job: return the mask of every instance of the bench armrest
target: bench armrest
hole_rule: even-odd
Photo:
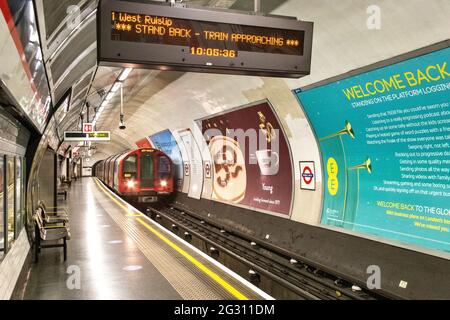
[[[47,216],[67,216],[69,215],[65,212],[63,211],[46,211]]]
[[[44,212],[48,215],[56,215],[60,214],[59,215],[63,214],[64,215],[68,215],[68,211],[63,209],[58,209],[54,208],[52,209],[48,209]]]
[[[56,209],[58,210],[67,211],[67,207],[61,206],[56,207],[52,206],[48,206],[47,208],[46,206],[46,210],[52,210]]]
[[[69,221],[69,218],[66,216],[49,216],[44,220],[48,222],[51,221],[55,221],[60,220],[65,221]]]
[[[43,229],[67,229],[67,226],[53,225],[55,226],[44,226]]]

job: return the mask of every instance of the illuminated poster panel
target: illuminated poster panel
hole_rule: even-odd
[[[277,118],[268,102],[263,102],[200,120],[198,121],[209,148],[213,162],[213,192],[212,199],[222,202],[249,207],[287,216],[290,212],[292,197],[292,164],[286,138]]]
[[[143,139],[136,141],[135,143],[138,148],[152,148],[152,146],[150,142],[147,138],[143,138]]]
[[[170,130],[165,130],[148,137],[154,146],[156,148],[162,151],[168,155],[172,160],[174,164],[175,170],[175,180],[178,191],[181,191],[183,183],[183,162],[181,154],[177,143]]]
[[[57,123],[54,117],[51,117],[45,132],[46,137],[48,141],[48,146],[51,148],[55,151],[57,151],[59,146],[60,142],[57,130]]]
[[[297,91],[297,95],[313,126],[322,152],[325,194],[321,223],[408,243],[450,252],[450,48],[448,48],[303,92]]]
[[[55,109],[54,117],[57,122],[58,126],[65,118],[69,110],[69,105],[71,96],[69,93],[64,99],[59,105],[60,106],[56,106]]]
[[[15,99],[23,111],[40,132],[43,133],[45,128],[52,104],[40,43],[33,2],[28,0],[1,0],[0,14],[3,14],[4,20],[7,24],[8,32],[15,46],[14,50],[17,56],[8,50],[7,46],[0,48],[3,57],[7,57],[7,60],[1,61],[2,69],[2,80],[5,82],[7,89]],[[3,25],[0,32],[6,32]],[[15,58],[20,56],[20,60]]]

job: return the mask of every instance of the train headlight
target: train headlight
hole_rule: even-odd
[[[162,180],[160,183],[162,187],[166,187],[167,185],[167,181],[166,180]]]
[[[127,187],[130,188],[134,188],[135,184],[135,181],[133,180],[128,180],[127,183]]]

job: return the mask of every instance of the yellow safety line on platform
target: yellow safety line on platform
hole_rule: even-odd
[[[130,217],[140,217],[144,215],[140,214],[128,214],[125,216]]]
[[[159,238],[193,264],[212,279],[215,281],[236,298],[240,300],[249,300],[245,295],[240,292],[230,284],[191,255],[166,237],[148,224],[140,218],[136,220]],[[129,212],[129,208],[126,207],[105,190],[105,188],[99,183],[97,179],[94,180],[101,190],[119,206],[127,212]]]

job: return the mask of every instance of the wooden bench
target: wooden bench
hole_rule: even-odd
[[[57,196],[63,196],[65,201],[66,199],[67,201],[67,190],[63,189],[58,189],[57,192]]]
[[[66,177],[65,176],[61,176],[59,179],[62,186],[65,186],[70,189],[71,185],[71,180],[66,179]]]
[[[68,223],[68,217],[64,215],[49,215],[49,212],[45,210],[42,206],[38,206],[33,217],[35,222],[35,262],[38,262],[38,257],[42,248],[54,248],[63,247],[64,261],[67,259],[67,242],[70,238],[70,233]],[[51,244],[44,244],[41,242],[54,242]]]
[[[59,179],[59,183],[57,187],[57,196],[64,196],[64,200],[67,200],[67,197],[68,189],[70,189],[71,183],[70,181],[66,181],[64,177],[60,178]]]
[[[38,206],[36,210],[39,211],[39,212],[44,223],[63,223],[63,225],[67,224],[69,222],[69,218],[68,213],[64,208],[47,207],[43,201],[39,199],[38,204]]]

